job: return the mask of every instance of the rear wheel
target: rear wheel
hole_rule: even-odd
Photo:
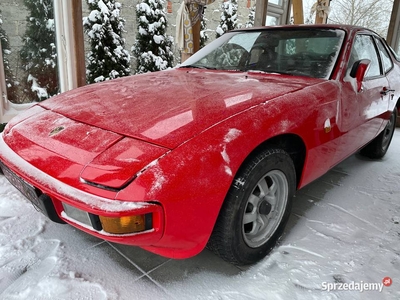
[[[396,126],[399,127],[400,127],[400,105],[398,105],[397,109],[396,107],[397,111],[397,119]]]
[[[390,145],[394,132],[396,124],[397,114],[397,107],[392,113],[390,118],[384,130],[373,140],[363,148],[360,150],[360,154],[367,157],[374,159],[378,159],[383,157],[386,153]]]
[[[250,159],[237,174],[226,198],[209,242],[208,247],[224,259],[234,264],[243,265],[257,262],[268,254],[282,234],[289,217],[296,179],[294,165],[289,155],[284,150],[272,148],[261,152]]]

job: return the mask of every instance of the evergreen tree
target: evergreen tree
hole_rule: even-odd
[[[59,89],[57,67],[57,57],[55,41],[55,30],[53,6],[53,0],[23,0],[29,12],[27,19],[27,25],[25,34],[23,38],[23,46],[20,51],[20,55],[23,67],[26,72],[26,78],[23,82],[24,87],[24,91],[31,100],[44,100],[58,93]]]
[[[137,24],[137,34],[135,43],[132,50],[137,62],[136,69],[136,73],[143,73],[164,70],[173,66],[174,56],[172,50],[173,38],[166,35],[167,21],[163,6],[164,0],[141,0],[139,4],[136,6]]]
[[[15,76],[14,76],[9,64],[8,55],[11,53],[9,41],[8,37],[5,31],[2,27],[2,19],[1,10],[0,13],[0,39],[2,51],[4,69],[5,73],[5,77],[7,92],[8,99],[9,99],[15,102],[17,99],[17,84]]]
[[[249,13],[248,20],[245,25],[246,28],[249,28],[254,27],[255,13],[255,8],[256,8],[254,5],[252,8],[251,6]]]
[[[201,21],[200,38],[200,49],[204,47],[209,39],[209,37],[207,33],[207,19],[203,17],[203,19]]]
[[[88,5],[90,12],[89,16],[83,18],[83,23],[85,31],[89,37],[91,50],[88,55],[87,76],[87,81],[91,83],[103,81],[125,76],[130,75],[130,57],[129,53],[125,48],[125,41],[122,37],[122,33],[124,29],[125,20],[120,17],[120,12],[121,4],[114,0],[87,0]]]
[[[238,7],[237,0],[228,0],[224,2],[223,2],[221,6],[222,10],[223,10],[221,14],[220,23],[217,28],[216,31],[216,38],[217,38],[221,36],[226,32],[235,29],[237,25],[237,13]]]

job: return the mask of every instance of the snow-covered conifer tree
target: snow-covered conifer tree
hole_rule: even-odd
[[[222,10],[220,21],[220,23],[217,28],[216,31],[216,38],[220,37],[221,36],[226,32],[235,29],[237,25],[237,13],[238,7],[237,0],[229,0],[224,2],[223,2],[221,6]]]
[[[8,99],[12,100],[14,102],[18,101],[17,100],[17,84],[15,76],[14,76],[9,64],[8,55],[11,53],[9,41],[8,37],[5,31],[2,27],[2,19],[1,10],[0,12],[0,39],[2,51],[4,69],[5,73],[5,77],[7,92]]]
[[[254,27],[255,13],[255,6],[252,6],[249,11],[248,21],[246,22],[245,27],[247,28]]]
[[[132,50],[137,62],[136,69],[136,73],[143,73],[164,70],[173,66],[174,56],[172,49],[173,39],[172,37],[166,35],[167,21],[163,6],[164,0],[140,0],[136,7],[137,21],[137,31],[136,40]]]
[[[200,38],[200,49],[204,47],[206,44],[209,38],[209,37],[207,33],[207,19],[203,17],[201,21]]]
[[[87,0],[88,6],[90,10],[89,16],[83,18],[83,23],[85,31],[89,37],[91,49],[87,57],[88,62],[87,69],[87,81],[91,83],[103,81],[125,76],[130,75],[130,54],[125,48],[125,41],[122,37],[122,33],[124,29],[125,20],[120,17],[120,12],[121,4],[114,0]]]
[[[53,6],[53,0],[23,0],[29,12],[27,19],[27,25],[25,34],[23,38],[23,46],[20,51],[20,55],[23,67],[26,72],[25,80],[21,83],[24,87],[24,91],[30,100],[40,101],[48,98],[58,93],[59,89],[57,66],[57,57],[55,41],[55,30]]]

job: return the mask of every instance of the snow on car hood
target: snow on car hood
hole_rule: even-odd
[[[168,149],[135,139],[123,136],[113,132],[76,121],[54,112],[35,106],[11,121],[4,131],[3,138],[9,147],[22,158],[41,171],[63,182],[73,186],[78,186],[85,182],[116,189],[123,188],[133,177],[150,163],[166,153]],[[14,165],[14,161],[9,161]]]
[[[132,76],[97,84],[90,85],[59,95],[41,103],[40,106],[58,113],[72,119],[89,125],[172,149],[213,125],[240,112],[260,103],[284,94],[290,93],[320,80],[275,74],[266,74],[194,70],[181,68],[167,71]]]

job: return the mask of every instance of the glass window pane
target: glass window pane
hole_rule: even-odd
[[[366,78],[370,77],[374,77],[382,75],[382,73],[379,62],[377,53],[371,36],[367,35],[357,35],[354,42],[352,51],[350,56],[348,70],[351,70],[352,66],[356,61],[364,59],[368,59],[371,61],[370,66],[366,74]]]
[[[269,4],[282,5],[282,0],[269,0],[268,3]]]
[[[223,70],[256,71],[268,73],[279,73],[320,78],[329,78],[338,56],[344,37],[344,32],[341,30],[329,30],[317,28],[313,30],[308,29],[284,30],[277,28],[270,28],[269,30],[242,32],[231,32],[225,34],[214,42],[209,44],[191,57],[181,65],[183,67],[188,66],[198,68],[218,69]]]
[[[17,104],[43,100],[55,95],[59,92],[58,74],[53,5],[53,0],[43,0],[34,5],[29,1],[17,1],[24,4],[17,4],[16,1],[8,1],[7,5],[1,5],[2,21],[2,28],[7,36],[8,44],[4,50],[6,51],[5,60],[9,70],[6,75],[7,79],[8,91],[8,99],[12,102]]]
[[[389,54],[384,46],[381,41],[376,39],[376,40],[380,54],[381,54],[382,61],[385,73],[387,73],[393,66],[393,64]]]
[[[279,18],[274,16],[267,15],[266,22],[266,26],[270,26],[279,25]]]

